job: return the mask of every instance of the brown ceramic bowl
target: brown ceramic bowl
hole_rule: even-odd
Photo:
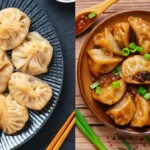
[[[146,135],[150,134],[150,127],[136,128],[131,128],[130,126],[126,126],[122,127],[115,124],[112,119],[109,118],[105,113],[108,107],[105,105],[99,102],[95,101],[92,97],[91,91],[89,87],[92,83],[90,71],[89,72],[88,59],[87,50],[90,49],[94,48],[94,45],[93,40],[95,35],[100,32],[104,30],[104,28],[118,22],[127,21],[127,18],[130,16],[136,16],[140,17],[145,20],[149,22],[150,22],[150,11],[134,10],[130,11],[125,11],[115,14],[110,17],[107,18],[98,24],[89,34],[84,43],[81,51],[80,54],[78,65],[78,69],[77,71],[79,87],[84,100],[88,106],[91,111],[106,125],[110,127],[111,127],[119,132],[135,135]]]

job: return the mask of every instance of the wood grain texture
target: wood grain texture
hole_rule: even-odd
[[[133,146],[134,150],[150,150],[150,145],[146,143],[143,137],[133,137],[131,136],[118,133],[110,128],[107,127],[89,110],[82,97],[79,89],[77,79],[77,75],[76,78],[76,106],[81,112],[88,122],[93,128],[96,133],[103,143],[104,143],[108,150],[119,150],[122,146],[123,150],[127,150],[127,148],[123,145],[121,141],[121,137],[125,138],[129,143]],[[133,10],[137,9],[144,10],[149,10],[150,8],[150,0],[119,0],[119,1],[104,12],[100,17],[93,25],[93,26],[84,33],[76,38],[76,74],[77,72],[77,65],[80,52],[82,46],[85,39],[90,31],[97,23],[117,12],[128,10]],[[76,149],[79,150],[94,150],[96,149],[81,132],[76,126]],[[87,0],[76,0],[76,13],[86,8],[95,5],[104,0],[91,0],[93,1]]]

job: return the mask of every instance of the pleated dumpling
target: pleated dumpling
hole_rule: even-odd
[[[104,32],[97,34],[94,38],[94,43],[95,45],[100,47],[103,48],[110,50],[115,54],[123,56],[122,55],[122,51],[121,53],[122,48],[130,46],[129,45],[130,28],[130,26],[128,22],[119,22],[121,23],[117,23],[110,27],[105,28]]]
[[[0,122],[1,126],[3,132],[7,134],[11,134],[15,133],[23,128],[28,120],[29,116],[28,113],[28,109],[25,107],[19,104],[15,101],[14,101],[10,95],[7,95],[6,97],[2,95],[0,95],[0,104],[3,99],[4,103],[4,106],[2,110],[2,114]]]
[[[126,81],[127,83],[140,84],[146,84],[150,83],[150,61],[144,58],[143,56],[139,55],[135,55],[133,56],[132,56],[128,58],[122,63],[121,76],[125,82]]]
[[[88,62],[89,60],[89,66],[91,73],[95,78],[99,78],[100,76],[100,75],[109,73],[110,72],[123,60],[123,58],[118,56],[113,56],[113,54],[108,55],[106,51],[101,49],[91,49],[93,50],[88,50],[87,52],[89,57]]]
[[[139,17],[134,17],[130,16],[128,19],[128,21],[136,36],[137,42],[138,40],[138,45],[144,49],[142,51],[141,54],[150,53],[150,24],[147,22],[143,20]]]
[[[53,49],[49,42],[38,33],[36,32],[33,32],[29,33],[23,43],[14,49],[12,53],[12,61],[15,67],[21,72],[27,73],[33,75],[38,75],[47,72],[48,70],[47,68],[52,58],[53,53]]]
[[[135,100],[136,108],[136,112],[130,125],[133,127],[141,127],[145,126],[150,125],[150,102],[146,100],[141,96],[138,94],[136,94]]]
[[[136,109],[134,101],[132,97],[128,92],[122,99],[123,100],[121,100],[113,106],[108,109],[106,113],[108,115],[114,120],[117,125],[122,125],[120,126],[128,124],[130,122],[134,116]]]
[[[6,53],[5,51],[0,50],[0,93],[4,92],[6,90],[8,83],[9,80],[11,75],[13,72],[13,66],[10,60],[9,59],[9,58]]]
[[[36,110],[40,110],[48,103],[52,96],[52,90],[50,86],[41,80],[31,75],[23,73],[17,72],[15,73],[13,73],[10,80],[9,79],[9,83],[8,87],[11,95],[13,99],[21,105],[22,105],[28,108]]]
[[[92,91],[93,98],[98,101],[104,104],[110,105],[114,104],[120,100],[124,95],[126,91],[126,83],[121,79],[116,81],[120,84],[120,87],[118,88],[113,88],[111,84],[106,87],[102,88],[101,90],[101,94],[96,94],[95,91]]]
[[[7,8],[0,11],[0,48],[3,50],[9,50],[14,48],[23,42],[23,41],[28,33],[30,24],[30,20],[28,16],[23,12],[20,10],[16,8]]]

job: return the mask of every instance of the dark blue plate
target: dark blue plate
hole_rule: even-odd
[[[26,142],[38,132],[39,130],[46,122],[51,115],[58,101],[62,86],[63,80],[63,75],[64,69],[63,58],[61,49],[59,41],[56,33],[51,22],[48,17],[42,9],[37,3],[35,0],[0,0],[0,9],[2,9],[10,7],[14,7],[19,9],[26,13],[29,17],[30,17],[31,21],[30,31],[36,31],[38,32],[45,38],[50,42],[54,49],[53,58],[51,63],[49,66],[48,72],[39,76],[38,77],[46,82],[52,87],[53,91],[53,96],[51,100],[46,106],[45,108],[40,111],[35,111],[29,110],[29,116],[30,114],[29,120],[26,125],[21,131],[16,134],[12,135],[8,135],[1,133],[0,142],[0,150],[10,150],[17,148]],[[11,52],[9,52],[10,58],[11,56]]]

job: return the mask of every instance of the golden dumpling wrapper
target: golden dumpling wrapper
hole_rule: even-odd
[[[104,88],[102,88],[101,93],[102,94],[96,94],[95,91],[92,91],[93,98],[98,101],[104,104],[111,105],[117,103],[124,95],[126,91],[126,83],[121,79],[116,81],[117,82],[121,85],[120,86],[119,88],[113,88],[111,84]]]
[[[12,97],[15,101],[21,105],[22,105],[28,108],[36,110],[40,110],[45,107],[45,106],[50,100],[52,96],[52,90],[50,86],[41,80],[31,75],[23,73],[17,72],[15,73],[13,73],[10,80],[9,81],[9,86],[8,84],[9,91]]]
[[[136,109],[134,101],[132,96],[128,93],[120,100],[120,101],[113,106],[108,109],[106,113],[108,115],[114,120],[117,125],[121,125],[122,126],[127,124],[131,121],[134,116]]]
[[[0,11],[0,49],[5,50],[9,50],[14,48],[22,43],[28,33],[30,24],[30,19],[25,13],[20,10],[16,8],[7,8]]]
[[[150,102],[146,100],[141,96],[138,94],[136,94],[135,99],[136,108],[136,112],[133,118],[133,119],[130,124],[132,127],[143,127],[149,125],[150,125]]]
[[[12,55],[12,61],[15,67],[21,72],[27,73],[33,75],[38,75],[44,73],[48,71],[48,68],[47,68],[52,58],[53,53],[53,49],[49,42],[38,33],[36,32],[32,32],[30,33],[29,33],[21,45],[20,45],[14,49],[13,48]]]

